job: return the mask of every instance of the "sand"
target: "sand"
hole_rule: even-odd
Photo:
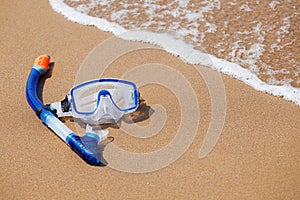
[[[196,136],[191,145],[178,160],[164,168],[153,172],[136,174],[123,172],[109,167],[93,167],[86,164],[63,143],[57,136],[41,123],[27,104],[25,96],[25,84],[33,61],[39,54],[49,53],[56,63],[51,78],[47,79],[44,86],[43,101],[47,103],[62,99],[73,85],[80,65],[88,54],[96,45],[113,36],[92,27],[83,26],[69,21],[52,10],[47,0],[30,0],[26,1],[6,0],[1,3],[0,23],[1,61],[0,79],[1,83],[1,129],[0,152],[1,157],[0,174],[0,199],[184,199],[299,199],[300,173],[300,143],[299,131],[300,107],[281,98],[258,92],[239,81],[222,74],[226,95],[226,116],[222,133],[213,151],[206,157],[199,159],[199,150],[207,132],[212,115],[210,98],[207,86],[199,74],[195,73],[195,69],[184,63],[178,58],[158,49],[141,50],[127,54],[113,62],[107,75],[117,77],[128,68],[151,62],[161,63],[172,67],[183,74],[195,91],[201,116]],[[160,103],[164,106],[168,116],[167,120],[159,134],[147,139],[138,139],[122,133],[122,129],[110,129],[110,135],[115,137],[114,144],[133,152],[147,152],[156,150],[168,144],[174,136],[176,129],[179,125],[180,107],[176,98],[169,90],[160,86],[141,87],[141,93],[149,106]],[[201,68],[203,73],[217,73],[205,68]],[[139,123],[141,126],[151,122],[151,118]],[[192,104],[191,115],[196,112]]]

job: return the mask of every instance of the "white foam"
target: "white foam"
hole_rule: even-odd
[[[63,2],[63,0],[49,0],[52,7],[56,12],[60,13],[70,20],[85,25],[93,25],[103,31],[108,31],[119,37],[127,40],[148,42],[161,47],[170,53],[175,55],[179,55],[181,59],[188,63],[192,64],[203,65],[211,68],[238,79],[244,82],[259,91],[268,93],[276,96],[280,96],[287,100],[291,101],[300,106],[300,88],[294,88],[288,85],[278,86],[270,85],[260,80],[255,74],[235,63],[220,59],[212,55],[206,54],[198,50],[195,50],[193,46],[185,42],[183,38],[174,37],[174,36],[167,33],[157,33],[146,31],[128,31],[119,25],[115,23],[107,21],[107,20],[89,16],[81,13],[70,7]],[[256,45],[251,51],[261,49],[261,47]],[[217,1],[213,2],[217,4]]]

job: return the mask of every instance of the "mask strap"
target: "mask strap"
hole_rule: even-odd
[[[63,98],[63,100],[59,102],[55,102],[53,103],[48,106],[51,111],[55,111],[57,116],[59,117],[66,116],[71,116],[70,109],[71,104],[69,99],[67,94],[64,100]]]
[[[68,98],[68,95],[66,95],[65,99],[60,102],[61,106],[62,113],[63,112],[69,112],[70,110],[70,102]]]

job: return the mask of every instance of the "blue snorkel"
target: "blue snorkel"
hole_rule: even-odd
[[[37,95],[37,89],[41,75],[45,74],[48,70],[50,59],[50,55],[44,55],[38,57],[35,61],[28,78],[26,86],[26,94],[27,100],[29,104],[33,110],[43,123],[59,136],[62,140],[66,142],[75,153],[80,156],[83,160],[89,164],[98,166],[102,164],[101,159],[100,153],[98,147],[99,138],[96,134],[88,133],[81,137],[73,133],[73,131],[71,130],[55,116],[55,113],[43,104]]]

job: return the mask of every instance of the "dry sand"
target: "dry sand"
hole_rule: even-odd
[[[0,169],[0,199],[201,199],[299,199],[300,175],[300,107],[283,99],[258,92],[239,81],[222,75],[226,90],[227,106],[226,118],[222,134],[214,150],[205,158],[199,160],[198,153],[210,121],[210,97],[205,83],[189,65],[161,50],[145,50],[129,54],[112,63],[111,74],[117,76],[120,71],[117,66],[130,66],[150,62],[164,63],[180,71],[191,83],[197,94],[201,115],[198,133],[189,149],[177,161],[163,169],[151,173],[135,174],[122,172],[106,167],[93,167],[86,164],[49,130],[38,119],[27,104],[25,96],[25,86],[29,71],[34,59],[40,54],[49,53],[56,62],[51,78],[47,79],[44,88],[43,98],[46,103],[60,100],[73,85],[79,66],[90,51],[99,43],[112,36],[93,27],[82,26],[69,21],[52,10],[47,0],[30,0],[26,1],[4,0],[1,4],[0,22],[1,62],[0,78],[1,82],[1,121],[2,127],[0,145],[1,164]],[[173,136],[172,132],[178,125],[178,121],[174,120],[179,114],[179,107],[175,97],[171,95],[166,99],[161,98],[171,93],[162,87],[156,90],[161,92],[159,96],[151,87],[143,87],[141,91],[148,104],[161,103],[165,106],[169,116],[176,116],[172,119],[168,118],[163,130],[153,138],[142,140],[127,136],[117,129],[111,129],[109,133],[115,137],[115,143],[132,151],[146,151],[154,150],[167,144]],[[202,71],[211,71],[203,67]]]

